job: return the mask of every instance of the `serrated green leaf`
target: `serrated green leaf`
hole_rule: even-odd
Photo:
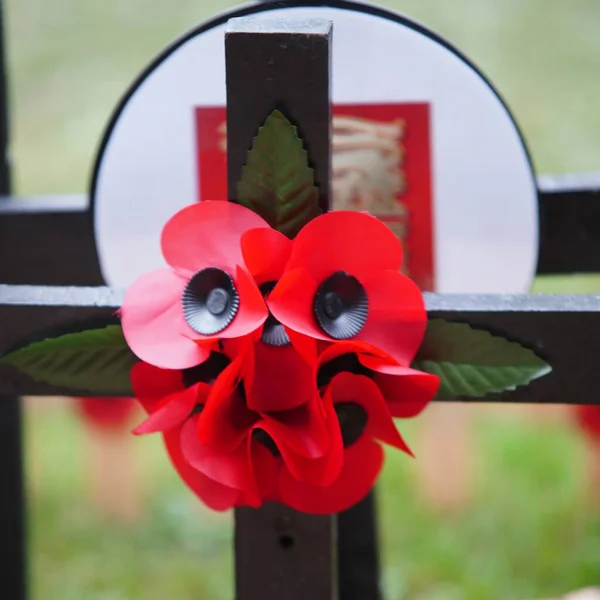
[[[138,360],[129,348],[123,336],[121,325],[112,325],[103,328],[68,334],[33,343],[3,357],[0,362],[14,366],[34,380],[83,392],[91,392],[100,394],[129,396],[133,395],[129,376],[131,368]]]
[[[439,319],[430,320],[423,343],[413,363],[413,367],[439,376],[441,381],[438,396],[443,398],[462,397],[481,397],[487,394],[514,390],[519,386],[526,385],[535,379],[547,374],[551,371],[551,367],[531,350],[516,342],[494,335],[487,331],[475,329],[464,323],[449,322]]]
[[[308,156],[295,126],[279,111],[274,110],[259,129],[247,156],[247,162],[242,171],[242,177],[237,186],[237,201],[255,212],[268,222],[270,226],[292,239],[304,225],[322,212],[319,206],[319,194],[314,182],[314,172],[308,162]]]

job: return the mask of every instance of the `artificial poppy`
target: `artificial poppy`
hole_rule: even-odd
[[[283,275],[267,300],[268,307],[275,318],[287,328],[308,337],[331,342],[349,339],[368,343],[390,355],[400,365],[409,366],[421,343],[426,327],[426,313],[422,294],[414,282],[399,272],[402,261],[401,243],[386,225],[368,214],[348,211],[335,211],[318,217],[306,225],[294,240],[292,250]]]
[[[323,401],[333,406],[336,416],[336,424],[341,430],[343,445],[342,465],[338,476],[328,485],[317,485],[311,482],[300,481],[287,470],[281,470],[278,487],[282,502],[299,511],[315,514],[330,514],[345,510],[360,501],[372,488],[383,464],[383,451],[379,443],[386,443],[409,453],[408,447],[396,429],[392,416],[376,383],[366,376],[344,372],[335,376],[328,385]]]
[[[292,409],[272,411],[258,411],[251,408],[246,401],[243,386],[241,381],[245,356],[241,353],[223,372],[215,382],[205,406],[198,420],[198,438],[201,443],[226,453],[232,452],[251,439],[259,441],[271,450],[275,456],[279,456],[288,469],[299,479],[305,479],[311,476],[307,464],[310,460],[325,457],[330,449],[331,442],[325,414],[318,392],[313,382],[314,392],[306,402]]]
[[[296,408],[309,401],[315,395],[315,383],[312,375],[317,354],[315,340],[298,334],[282,325],[270,312],[255,339],[246,340],[246,359],[243,365],[243,378],[247,405],[250,409],[261,412],[282,411]],[[266,300],[284,271],[292,250],[292,241],[274,229],[261,228],[246,232],[242,237],[241,243],[243,258],[248,270]],[[297,346],[301,348],[302,352],[297,351]],[[291,343],[293,337],[296,343]],[[239,349],[239,340],[236,345]]]
[[[125,338],[132,351],[143,361],[162,368],[183,369],[192,367],[205,361],[216,346],[218,339],[240,337],[256,331],[266,320],[268,313],[261,293],[245,267],[241,249],[241,237],[247,230],[268,228],[267,223],[252,211],[236,204],[218,201],[206,201],[186,207],[169,220],[162,231],[161,244],[163,256],[169,266],[149,273],[139,278],[128,290],[120,313]]]
[[[439,377],[435,375],[400,365],[389,355],[377,348],[361,342],[347,341],[328,345],[321,350],[316,366],[317,370],[317,384],[320,388],[326,385],[339,373],[352,373],[365,376],[374,381],[386,402],[391,415],[395,418],[411,418],[420,414],[434,397],[439,387]]]
[[[206,505],[215,510],[223,510],[242,505],[259,506],[268,495],[269,473],[274,473],[275,460],[269,452],[256,444],[249,448],[249,456],[240,456],[241,453],[215,453],[212,449],[203,447],[195,436],[194,443],[190,445],[190,433],[194,434],[197,428],[198,413],[203,409],[210,390],[210,384],[200,381],[189,384],[186,380],[188,374],[184,371],[161,369],[140,361],[132,368],[131,377],[134,390],[140,402],[150,416],[133,431],[137,434],[161,432],[171,461],[179,475],[188,486]],[[198,462],[203,462],[202,469],[198,469]]]

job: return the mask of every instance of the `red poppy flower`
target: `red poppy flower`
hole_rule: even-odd
[[[292,409],[275,411],[256,411],[250,407],[243,396],[240,384],[245,357],[241,354],[217,379],[198,421],[198,438],[202,444],[226,453],[232,452],[249,439],[257,440],[272,450],[276,456],[280,456],[287,469],[298,479],[305,480],[311,477],[312,471],[309,464],[311,460],[324,458],[328,466],[328,452],[332,446],[324,409],[315,384],[313,383],[314,391],[308,401]]]
[[[95,427],[106,430],[119,430],[126,427],[134,411],[136,406],[134,398],[126,397],[81,397],[77,399],[77,407],[79,412],[85,420]]]
[[[399,365],[409,366],[422,340],[426,326],[426,313],[422,295],[416,284],[399,272],[402,260],[402,249],[399,240],[383,223],[368,214],[348,211],[336,211],[319,216],[305,226],[294,240],[292,251],[283,276],[267,300],[270,311],[286,328],[313,338],[330,342],[350,339],[368,343],[390,355]]]
[[[412,418],[421,413],[435,396],[439,386],[439,377],[435,375],[399,365],[391,356],[369,344],[351,341],[330,344],[320,352],[317,364],[317,382],[320,388],[327,384],[339,373],[348,372],[366,376],[373,380],[384,398],[392,416],[396,418]]]
[[[166,448],[175,469],[186,484],[206,505],[215,510],[226,510],[232,507],[244,505],[259,506],[265,498],[269,498],[270,491],[275,485],[275,459],[268,450],[257,443],[249,444],[245,453],[241,447],[235,452],[225,454],[200,445],[195,434],[199,413],[203,408],[211,388],[207,383],[199,382],[186,388],[182,371],[160,369],[146,363],[138,363],[132,369],[131,378],[138,399],[150,416],[133,431],[137,434],[162,432]],[[197,468],[197,462],[202,463],[202,469]],[[190,437],[196,438],[190,446]],[[190,456],[195,466],[190,462]]]
[[[409,449],[395,427],[392,416],[376,383],[366,376],[349,373],[340,373],[334,377],[328,387],[323,401],[333,406],[336,414],[335,426],[341,428],[344,445],[341,469],[339,475],[331,484],[326,486],[300,481],[287,470],[280,471],[279,490],[281,501],[295,509],[303,512],[315,514],[329,514],[342,511],[356,504],[371,490],[383,464],[383,450],[378,442],[386,443],[409,453]]]
[[[243,207],[229,202],[207,201],[190,206],[177,213],[164,227],[161,239],[162,253],[169,267],[157,270],[141,277],[128,289],[121,312],[123,331],[128,344],[134,353],[145,362],[164,368],[183,369],[198,365],[208,358],[218,339],[244,336],[258,329],[267,318],[268,312],[261,294],[245,266],[241,250],[241,239],[246,230],[268,228],[267,223],[253,212]]]
[[[235,342],[236,349],[242,347],[246,355],[242,373],[245,390],[246,401],[248,408],[259,412],[282,411],[297,408],[314,397],[316,391],[313,373],[316,360],[316,342],[285,327],[270,314],[258,332],[255,339]],[[274,229],[261,228],[248,231],[242,236],[241,245],[245,264],[264,297],[268,298],[272,290],[283,273],[292,251],[292,241]],[[296,346],[300,346],[302,353],[298,352]]]
[[[300,511],[316,514],[328,514],[343,511],[361,500],[372,488],[383,463],[383,452],[379,442],[388,444],[413,455],[395,427],[392,417],[409,418],[420,413],[434,397],[439,385],[438,377],[398,365],[390,356],[364,343],[339,342],[329,346],[321,353],[317,365],[319,386],[327,386],[324,401],[325,407],[329,407],[328,420],[331,437],[336,429],[340,431],[344,442],[342,455],[330,459],[340,471],[337,477],[317,483],[313,480],[300,481],[285,469],[281,469],[278,487],[281,501]]]

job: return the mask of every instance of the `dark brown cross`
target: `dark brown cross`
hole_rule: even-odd
[[[260,23],[245,20],[232,23],[227,38],[229,189],[234,188],[253,135],[272,108],[279,107],[302,131],[320,184],[323,208],[328,200],[329,166],[329,106],[331,26],[323,21]],[[512,394],[490,396],[486,401],[557,402],[598,401],[594,359],[600,351],[600,298],[585,296],[426,296],[429,315],[473,323],[519,341],[539,351],[553,365],[553,373]],[[279,506],[268,506],[260,510],[240,509],[236,516],[237,595],[239,600],[301,599],[331,600],[337,596],[336,520],[344,549],[361,523],[353,511],[341,517],[309,517]],[[5,258],[0,264],[0,281],[11,284],[98,285],[102,283],[93,241],[92,218],[85,199],[17,200],[5,198],[1,207],[0,234]],[[35,383],[6,366],[0,370],[0,478],[6,491],[0,509],[0,555],[7,577],[3,584],[7,598],[24,599],[23,568],[23,514],[18,405],[15,395],[80,394],[86,391],[59,389]],[[0,354],[50,328],[111,315],[120,305],[123,293],[108,288],[5,286],[0,286]],[[598,219],[581,218],[597,211],[597,191],[588,188],[567,205],[558,191],[544,195],[540,265],[545,273],[597,269],[600,264]],[[5,155],[0,165],[0,194],[9,194],[8,168]],[[375,597],[376,592],[350,595],[342,592],[341,599]],[[4,149],[7,141],[5,119],[0,130]],[[576,249],[591,248],[586,259],[580,257]]]

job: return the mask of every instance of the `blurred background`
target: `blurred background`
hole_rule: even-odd
[[[507,407],[477,407],[473,438],[466,449],[473,491],[450,510],[442,503],[422,500],[420,464],[390,451],[379,491],[383,583],[387,600],[483,600],[551,598],[572,589],[600,583],[600,500],[590,493],[589,446],[568,410],[518,409]],[[28,487],[31,599],[59,598],[63,600],[186,599],[222,600],[233,598],[232,517],[205,511],[171,471],[158,437],[117,439],[83,425],[70,400],[36,399],[26,401],[26,451]],[[200,21],[235,4],[221,0],[102,0],[7,0],[5,4],[15,194],[87,191],[93,157],[112,109],[138,72],[169,42]],[[538,174],[600,171],[600,2],[596,0],[390,0],[379,2],[418,20],[448,38],[483,70],[503,96],[523,131]],[[600,278],[578,276],[539,279],[534,291],[600,292]],[[108,460],[121,465],[111,500],[98,499],[95,467]],[[402,429],[419,456],[419,423]],[[113,455],[98,456],[98,444],[111,446]]]

